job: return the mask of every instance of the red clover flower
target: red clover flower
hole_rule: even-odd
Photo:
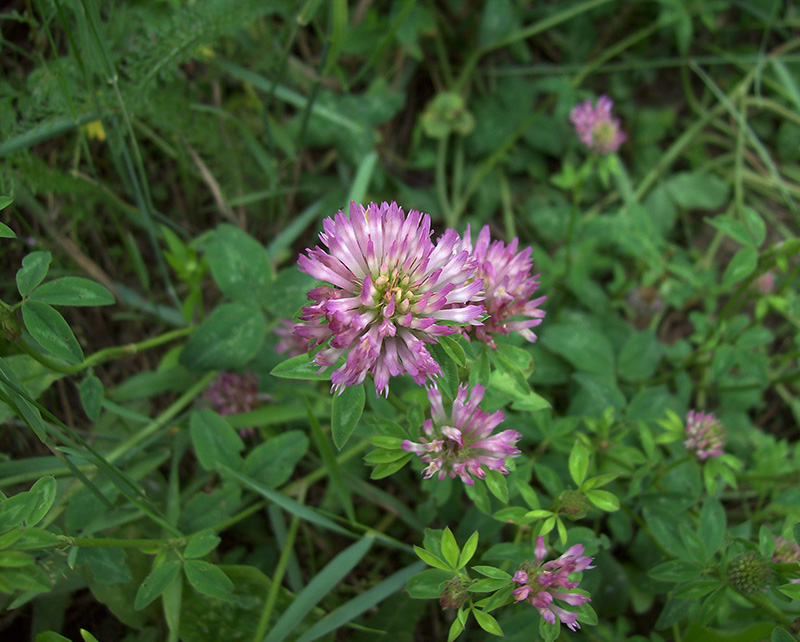
[[[724,429],[722,423],[711,413],[707,413],[690,410],[686,417],[686,439],[683,444],[687,450],[694,451],[699,459],[704,460],[713,457],[717,457],[723,454],[724,436]]]
[[[487,475],[483,467],[508,474],[505,459],[519,456],[522,452],[513,445],[522,437],[516,430],[508,430],[492,435],[493,430],[504,420],[504,415],[500,410],[490,414],[477,407],[484,397],[484,386],[475,385],[468,395],[466,382],[460,386],[450,414],[446,414],[443,406],[441,393],[434,386],[428,390],[428,397],[431,403],[431,419],[426,420],[423,425],[424,436],[419,443],[403,440],[402,449],[415,453],[428,465],[423,474],[427,480],[437,473],[440,481],[448,475],[452,478],[459,476],[464,483],[471,486],[475,483],[472,476],[483,480]]]
[[[546,554],[546,549],[543,536],[538,536],[535,551],[535,559],[524,563],[511,580],[521,585],[512,592],[517,601],[526,600],[537,609],[542,617],[551,624],[556,624],[556,617],[573,631],[580,628],[577,614],[556,605],[553,600],[557,599],[570,606],[577,606],[591,601],[589,597],[571,590],[577,588],[579,582],[569,580],[570,574],[593,568],[591,564],[593,558],[583,556],[584,548],[582,544],[577,544],[571,547],[557,559],[542,563]]]
[[[203,393],[202,397],[214,411],[221,415],[228,415],[242,413],[256,409],[261,402],[269,398],[266,394],[260,393],[258,376],[253,370],[244,373],[222,372],[210,383]],[[240,433],[247,435],[253,434],[255,430],[251,427],[241,429]]]
[[[507,245],[499,240],[491,241],[489,225],[483,227],[473,249],[469,225],[461,245],[477,262],[477,276],[483,279],[485,297],[483,302],[488,318],[484,319],[483,325],[464,328],[467,334],[472,334],[495,350],[496,345],[491,335],[508,334],[512,331],[517,332],[530,342],[536,341],[537,337],[530,329],[540,324],[546,313],[538,307],[546,300],[545,296],[531,300],[531,296],[540,288],[539,275],[531,275],[532,265],[532,248],[529,246],[517,253],[519,240],[515,238]]]
[[[327,284],[313,289],[307,295],[314,303],[303,308],[299,323],[294,328],[295,333],[311,342],[309,348],[324,346],[313,359],[323,370],[345,357],[345,363],[331,373],[332,390],[342,391],[345,386],[360,385],[369,373],[373,375],[376,391],[388,395],[388,378],[408,374],[420,385],[441,372],[425,344],[436,343],[438,336],[456,333],[460,330],[449,323],[479,325],[483,308],[479,303],[483,288],[482,279],[475,279],[475,263],[467,251],[453,252],[461,240],[455,231],[448,229],[435,246],[432,241],[430,217],[412,209],[407,215],[396,203],[370,204],[366,209],[352,202],[349,217],[340,211],[334,218],[325,218],[320,239],[328,250],[317,247],[297,259],[300,270]]]
[[[291,321],[287,319],[281,319],[280,324],[272,330],[280,338],[274,349],[278,354],[287,353],[290,358],[307,352],[308,342],[300,336],[294,333],[295,324]]]
[[[606,155],[617,151],[628,136],[620,130],[620,120],[612,117],[611,110],[613,103],[607,95],[603,94],[598,99],[595,107],[593,107],[591,101],[587,100],[573,108],[570,113],[570,121],[574,124],[576,133],[583,144],[590,150],[602,155]]]

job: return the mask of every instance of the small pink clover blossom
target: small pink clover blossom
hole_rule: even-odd
[[[280,338],[274,349],[278,354],[287,353],[290,358],[307,352],[308,345],[308,341],[295,333],[294,330],[295,324],[291,321],[287,319],[281,319],[280,324],[273,329],[273,332]]]
[[[593,558],[584,556],[584,546],[577,543],[556,559],[543,563],[546,553],[544,538],[539,535],[535,549],[535,559],[524,563],[520,569],[512,576],[512,581],[521,585],[511,592],[517,601],[526,600],[537,609],[542,617],[550,624],[556,624],[556,617],[573,631],[580,629],[578,615],[555,604],[554,599],[571,606],[578,606],[591,601],[589,597],[571,590],[578,587],[579,582],[568,580],[571,574],[593,568],[592,564]]]
[[[506,458],[518,457],[522,453],[514,444],[522,437],[516,430],[506,430],[497,434],[491,434],[504,418],[504,414],[499,410],[490,414],[477,407],[484,397],[484,387],[476,384],[468,394],[466,383],[460,385],[450,413],[446,413],[443,406],[441,393],[434,386],[428,390],[428,397],[431,403],[431,419],[426,420],[423,425],[424,435],[419,442],[403,441],[402,448],[408,452],[416,453],[427,466],[423,473],[426,480],[436,474],[441,482],[446,476],[453,478],[457,476],[466,484],[471,486],[475,483],[472,477],[484,479],[487,473],[484,467],[507,475]]]
[[[477,276],[483,280],[485,295],[483,304],[488,315],[481,326],[469,326],[464,328],[465,333],[478,339],[493,348],[497,347],[492,335],[518,333],[532,343],[538,338],[530,329],[541,324],[546,313],[538,307],[546,300],[546,296],[530,299],[540,286],[539,274],[532,275],[532,249],[530,245],[517,253],[519,239],[515,238],[507,245],[499,240],[491,241],[489,225],[483,226],[473,249],[469,224],[460,248],[467,250],[477,263]]]
[[[208,386],[203,392],[202,399],[216,412],[220,415],[229,415],[247,412],[258,408],[262,401],[269,399],[267,395],[259,392],[259,381],[258,376],[253,370],[242,373],[228,372],[221,372]],[[254,429],[250,427],[241,429],[240,433],[244,435],[250,435],[254,434]]]
[[[360,385],[369,373],[373,376],[376,392],[388,395],[389,378],[408,374],[420,385],[440,374],[440,369],[426,346],[437,342],[438,337],[459,332],[459,328],[448,323],[481,325],[483,281],[475,276],[475,262],[466,250],[454,251],[461,241],[455,230],[447,230],[435,246],[431,239],[431,221],[428,215],[412,210],[407,214],[395,203],[369,204],[366,209],[353,202],[348,216],[341,212],[324,220],[320,239],[327,248],[308,249],[297,259],[300,270],[327,284],[313,289],[307,294],[312,303],[304,308],[293,332],[310,342],[309,349],[322,345],[313,360],[323,371],[344,357],[346,362],[331,373],[332,389],[341,393],[344,387]]]
[[[686,417],[686,439],[683,444],[687,450],[694,451],[699,459],[703,460],[724,455],[724,428],[722,424],[713,414],[700,411],[690,410]]]
[[[613,118],[611,110],[613,103],[607,95],[603,94],[598,99],[594,108],[591,101],[587,100],[573,108],[570,113],[570,120],[574,125],[577,135],[586,148],[601,155],[606,155],[617,151],[621,145],[627,138],[626,134],[621,130],[619,119]]]

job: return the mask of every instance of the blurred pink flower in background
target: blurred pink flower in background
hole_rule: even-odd
[[[570,113],[570,121],[574,124],[576,133],[583,144],[590,150],[602,155],[606,155],[617,151],[621,145],[627,138],[626,134],[621,130],[619,119],[613,118],[611,111],[613,103],[607,95],[603,94],[598,99],[594,108],[591,101],[587,100],[573,108]]]

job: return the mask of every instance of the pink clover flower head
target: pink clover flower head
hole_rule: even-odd
[[[577,606],[591,601],[589,597],[573,591],[580,583],[569,579],[571,574],[593,568],[592,564],[593,558],[583,556],[584,548],[582,544],[574,545],[559,557],[545,563],[546,549],[543,537],[539,535],[535,549],[535,559],[524,563],[521,568],[512,576],[512,581],[521,585],[511,592],[517,601],[527,601],[536,608],[544,619],[551,624],[556,624],[556,618],[575,632],[580,628],[577,614],[557,605],[555,599],[569,606]]]
[[[447,323],[480,324],[482,281],[475,278],[475,262],[466,250],[454,252],[461,239],[455,231],[449,230],[433,245],[430,217],[412,209],[407,215],[396,203],[369,204],[366,209],[353,202],[348,216],[341,212],[324,220],[320,239],[327,248],[309,249],[297,259],[300,270],[327,284],[313,289],[307,294],[313,303],[303,308],[299,323],[294,328],[295,333],[311,342],[309,348],[324,346],[313,358],[322,370],[335,364],[339,358],[346,357],[345,363],[331,373],[332,390],[342,391],[345,386],[360,385],[369,373],[373,376],[376,392],[388,395],[388,379],[408,373],[419,385],[441,372],[426,346],[436,342],[439,336],[457,333],[459,328]]]
[[[768,271],[757,278],[756,283],[757,289],[761,294],[768,295],[773,292],[775,284],[773,272]]]
[[[800,562],[800,546],[794,541],[781,537],[775,537],[775,548],[772,555],[771,562],[778,563],[788,564]]]
[[[724,454],[724,428],[722,424],[713,414],[700,411],[691,410],[687,413],[686,422],[686,439],[683,444],[687,450],[694,451],[699,459],[704,460]]]
[[[291,357],[306,353],[308,348],[308,341],[294,332],[295,323],[287,319],[281,319],[280,324],[272,330],[280,338],[275,347],[275,351],[279,354],[286,353]]]
[[[627,138],[626,134],[621,130],[619,119],[613,118],[611,110],[613,103],[607,95],[603,94],[598,99],[595,106],[588,100],[575,106],[570,113],[570,119],[580,140],[588,149],[601,155],[606,155],[617,151],[621,145]]]
[[[259,392],[259,381],[258,376],[253,370],[242,373],[226,372],[220,373],[208,386],[202,394],[202,399],[216,412],[221,415],[228,415],[242,413],[256,409],[268,396]],[[244,428],[239,431],[244,435],[252,435],[254,432],[253,428]]]
[[[514,444],[522,437],[516,430],[506,430],[493,435],[494,429],[504,420],[504,414],[499,410],[490,414],[478,407],[484,396],[484,387],[476,384],[468,394],[467,384],[461,384],[450,412],[445,412],[441,394],[435,386],[428,390],[428,397],[431,403],[431,418],[423,422],[423,435],[419,442],[403,441],[402,448],[408,452],[416,453],[427,466],[422,474],[427,479],[437,474],[440,481],[447,476],[453,478],[457,476],[466,484],[471,486],[475,483],[473,477],[484,480],[487,468],[507,475],[506,459],[519,456],[521,452]]]
[[[518,333],[532,343],[538,338],[530,329],[541,324],[546,313],[538,307],[546,300],[546,296],[530,299],[540,286],[539,274],[532,275],[532,250],[530,246],[518,252],[518,239],[514,238],[508,245],[499,240],[491,241],[489,225],[484,226],[479,234],[474,249],[471,242],[471,233],[468,225],[461,247],[467,250],[477,262],[477,276],[482,278],[485,292],[483,304],[488,315],[481,326],[470,326],[464,329],[467,334],[474,336],[496,350],[496,346],[492,335]]]

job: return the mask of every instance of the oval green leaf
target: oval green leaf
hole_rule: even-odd
[[[167,562],[156,568],[144,579],[136,594],[134,602],[134,609],[138,611],[144,608],[162,594],[177,575],[181,567],[181,562],[176,560]]]
[[[261,347],[266,333],[266,323],[263,315],[258,308],[240,303],[222,304],[214,310],[200,326],[195,334],[189,339],[180,356],[180,362],[187,367],[201,370],[237,368],[244,365],[254,357]]]
[[[25,301],[22,306],[23,321],[27,330],[36,341],[47,350],[70,364],[76,365],[82,363],[84,359],[82,350],[69,326],[62,316],[52,307],[44,303],[33,301]]]
[[[363,385],[345,387],[341,394],[333,396],[331,422],[331,430],[334,443],[339,450],[343,448],[352,434],[362,414],[365,402],[365,393]]]
[[[72,277],[68,276],[51,281],[38,287],[30,294],[29,299],[52,305],[75,306],[95,306],[110,305],[115,303],[114,297],[108,289],[96,282],[80,277]]]
[[[199,592],[205,595],[226,601],[232,601],[232,596],[231,592],[234,587],[233,583],[220,568],[210,563],[198,560],[187,560],[184,565],[184,569],[188,582]]]
[[[34,288],[39,285],[46,275],[52,258],[50,252],[42,251],[37,251],[29,254],[22,259],[22,268],[16,273],[16,281],[19,293],[23,297],[27,297]]]

